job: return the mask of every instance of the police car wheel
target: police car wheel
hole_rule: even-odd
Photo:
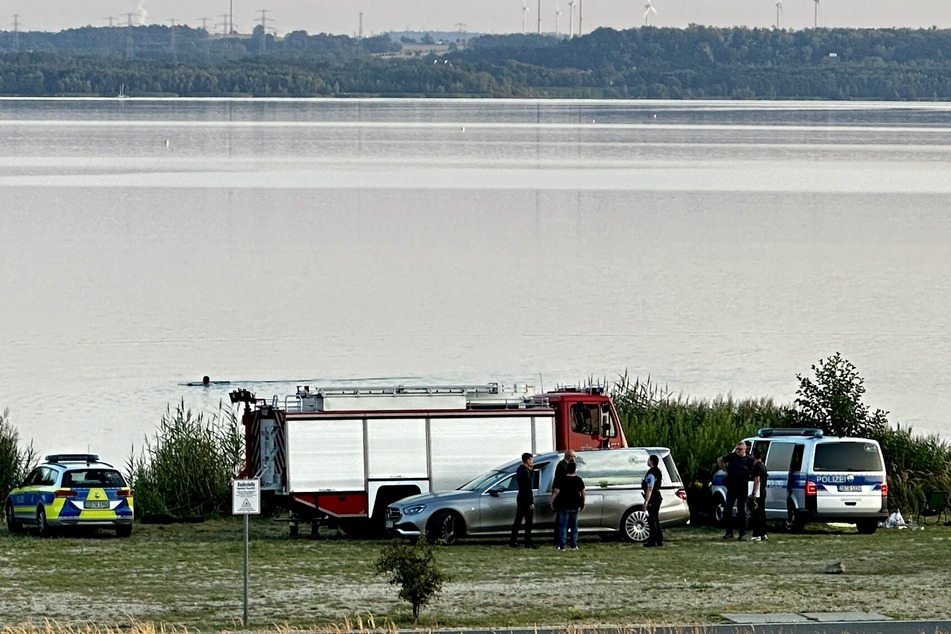
[[[17,520],[14,513],[12,502],[8,501],[5,508],[5,519],[9,532],[14,533],[18,533],[22,531],[22,523]]]
[[[37,509],[37,518],[36,522],[37,528],[38,535],[45,537],[51,535],[51,528],[48,523],[44,507],[40,506]]]

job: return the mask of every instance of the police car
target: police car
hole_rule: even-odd
[[[26,527],[34,527],[39,534],[44,536],[59,528],[72,527],[93,527],[113,529],[119,537],[131,536],[134,517],[133,492],[120,472],[108,463],[100,462],[98,456],[93,454],[55,454],[46,456],[46,462],[38,466],[8,494],[4,509],[6,522],[9,532],[21,532]]]
[[[855,524],[859,533],[871,535],[888,516],[887,507],[888,486],[882,449],[877,441],[865,438],[825,436],[822,430],[813,428],[763,428],[753,437],[745,439],[751,451],[759,451],[763,456],[768,473],[766,491],[766,518],[772,520],[782,520],[787,532],[800,532],[807,522],[842,522]],[[726,495],[724,472],[720,471],[714,475],[711,486],[715,520],[722,524]]]

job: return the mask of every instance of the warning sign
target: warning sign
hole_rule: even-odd
[[[260,481],[257,478],[250,480],[233,480],[233,514],[240,515],[260,514],[261,508]]]

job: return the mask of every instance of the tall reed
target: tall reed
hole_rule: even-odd
[[[216,414],[207,417],[202,413],[194,415],[181,402],[174,413],[168,408],[153,439],[147,438],[140,453],[136,454],[134,448],[127,464],[128,475],[135,490],[135,501],[138,515],[170,515],[174,517],[206,517],[230,513],[231,495],[230,491],[231,483],[243,462],[243,438],[239,430],[234,412],[222,409]]]
[[[18,430],[14,427],[10,421],[8,408],[0,414],[0,500],[5,500],[13,484],[19,482],[37,463],[37,456],[31,441],[27,446],[21,446]]]

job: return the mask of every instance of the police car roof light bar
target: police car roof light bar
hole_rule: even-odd
[[[788,436],[796,436],[818,438],[823,438],[823,430],[816,428],[760,428],[757,433],[759,437]]]
[[[99,456],[95,454],[52,454],[46,456],[47,462],[55,463],[64,462],[83,462],[87,463],[94,462],[98,462]]]

